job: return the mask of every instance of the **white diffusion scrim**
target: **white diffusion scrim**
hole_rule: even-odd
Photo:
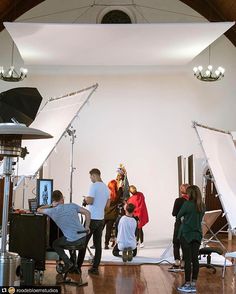
[[[20,158],[18,174],[20,176],[34,176],[38,171],[46,160],[57,144],[70,124],[88,100],[91,95],[97,87],[97,84],[86,89],[77,92],[67,96],[48,102],[39,113],[34,121],[30,126],[30,127],[44,131],[52,135],[54,137],[50,139],[28,140],[22,140],[22,147],[27,147],[28,153],[24,160]]]
[[[231,134],[224,133],[219,131],[212,130],[206,127],[196,126],[196,129],[199,135],[203,149],[207,158],[209,166],[212,172],[223,209],[226,214],[226,217],[230,226],[232,229],[236,228],[236,150]]]

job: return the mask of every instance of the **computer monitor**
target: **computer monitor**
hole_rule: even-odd
[[[50,205],[52,202],[53,183],[53,180],[51,179],[37,179],[37,194],[38,206],[46,205]]]

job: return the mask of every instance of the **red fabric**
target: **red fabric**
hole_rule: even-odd
[[[145,203],[145,199],[144,195],[140,192],[137,192],[137,193],[131,196],[127,201],[127,203],[131,203],[135,205],[134,216],[136,216],[139,218],[138,227],[138,228],[142,228],[149,220],[147,208]]]
[[[117,184],[116,180],[112,180],[108,183],[108,187],[110,191],[110,197],[111,201],[116,201],[118,196],[117,191],[118,191]]]
[[[183,194],[181,195],[182,197],[183,198],[187,200],[189,200],[189,195],[187,194]]]

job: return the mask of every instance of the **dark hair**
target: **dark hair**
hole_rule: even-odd
[[[61,191],[59,190],[54,190],[52,196],[52,201],[59,202],[63,197],[63,195]]]
[[[205,206],[202,200],[202,197],[201,192],[198,186],[194,185],[192,185],[188,187],[186,191],[189,196],[189,200],[195,203],[196,207],[196,211],[199,212],[203,212],[205,208]]]
[[[90,169],[90,173],[89,171],[90,175],[91,175],[95,174],[99,176],[101,175],[101,173],[99,169],[95,168],[94,167],[91,171]]]
[[[133,213],[135,209],[135,205],[131,203],[129,203],[126,205],[126,209],[128,213]]]

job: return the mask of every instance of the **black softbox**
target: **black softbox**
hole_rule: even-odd
[[[4,123],[11,122],[12,124],[12,118],[16,119],[20,123],[22,123],[28,126],[33,122],[35,118],[42,100],[42,97],[36,88],[26,87],[20,87],[18,88],[14,88],[4,92],[0,93],[0,123]]]

